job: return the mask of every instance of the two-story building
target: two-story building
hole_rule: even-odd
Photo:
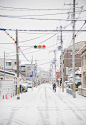
[[[5,70],[6,70],[10,72],[15,72],[16,74],[17,70],[17,64],[16,59],[5,59]],[[4,58],[0,58],[0,66],[3,70],[4,68]],[[19,64],[21,64],[21,61],[19,61]]]
[[[64,49],[63,64],[64,62],[63,66],[63,70],[64,82],[67,81],[68,81],[68,72],[69,68],[72,68],[72,50],[73,46],[71,45],[68,49]],[[75,44],[75,69],[77,67],[81,67],[81,58],[80,54],[77,55],[76,53],[78,52],[82,45],[83,46],[85,43],[85,41],[80,42],[76,43]],[[62,69],[61,62],[62,64],[61,56],[60,57],[60,74],[61,72],[60,77],[62,80],[62,74],[61,71],[62,73]]]
[[[30,80],[31,82],[32,78],[31,76],[30,78],[30,76],[33,70],[33,78],[35,75],[35,64],[31,65],[33,64],[21,64],[20,67],[20,71],[21,75],[23,75],[26,80]]]
[[[81,82],[81,87],[79,87],[79,93],[82,95],[86,96],[86,42],[85,44],[77,53],[77,54],[81,54],[81,65],[82,69]]]

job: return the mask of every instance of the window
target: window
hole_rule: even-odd
[[[68,75],[68,67],[66,67],[66,75]]]
[[[86,64],[86,53],[85,55],[85,66]]]
[[[8,66],[11,66],[11,62],[6,62],[7,67]]]
[[[70,61],[71,66],[72,65],[72,61]],[[75,63],[76,65],[76,60]]]
[[[76,62],[75,60],[75,64],[76,66]]]
[[[72,55],[72,52],[70,52],[70,55]],[[76,56],[76,51],[75,54]]]
[[[70,64],[72,64],[72,61],[70,61]]]
[[[69,54],[72,55],[72,52]]]

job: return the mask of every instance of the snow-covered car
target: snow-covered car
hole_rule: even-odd
[[[32,88],[32,81],[28,81],[27,84],[28,82],[28,88]]]
[[[27,92],[28,90],[28,84],[27,83],[23,83],[22,86],[22,90],[23,92]]]

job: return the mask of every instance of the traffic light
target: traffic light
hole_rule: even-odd
[[[35,45],[34,47],[36,50],[37,46],[37,45]]]
[[[36,48],[40,49],[43,48],[43,49],[47,47],[44,45],[34,45],[35,50]]]
[[[42,48],[45,48],[47,46],[43,45]]]

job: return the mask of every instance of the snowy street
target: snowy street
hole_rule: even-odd
[[[24,93],[21,94],[20,101],[19,99],[18,101],[16,96],[10,99],[8,99],[0,100],[0,125],[86,125],[86,97],[84,97],[76,93],[76,98],[74,98],[70,95],[65,92],[61,92],[63,91],[61,89],[57,87],[57,89],[56,93],[53,92],[52,87],[50,84],[42,84],[36,88],[30,89],[28,89],[28,92]]]

